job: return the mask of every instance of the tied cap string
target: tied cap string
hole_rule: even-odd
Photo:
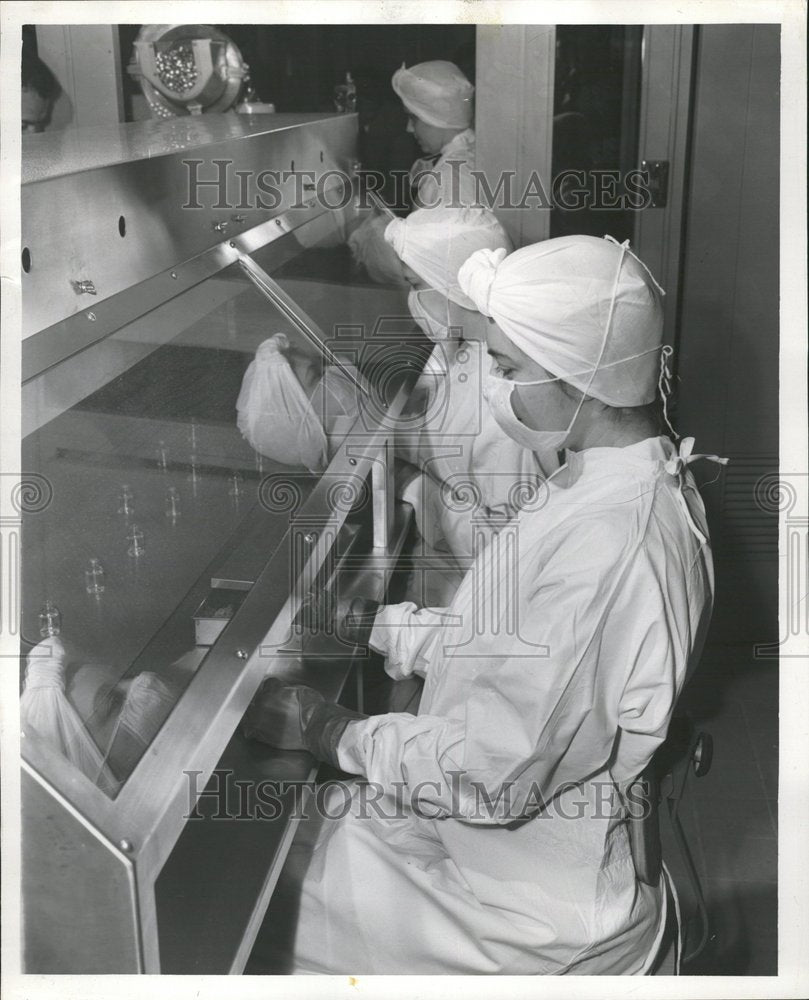
[[[583,400],[588,394],[595,376],[599,369],[605,352],[615,310],[616,300],[624,259],[629,247],[628,239],[622,244],[617,244],[617,241],[612,240],[621,250],[616,271],[612,290],[609,310],[605,326],[605,330],[598,357],[590,374],[582,399]]]
[[[668,401],[672,391],[671,384],[673,376],[668,363],[673,353],[672,346],[665,345],[661,348],[660,367],[658,382],[658,388],[662,402],[663,416],[665,423],[675,440],[680,440],[680,436],[674,428],[670,420],[668,412]],[[643,261],[634,254],[630,248],[628,239],[621,244],[610,235],[605,235],[604,239],[619,246],[635,260],[643,269],[661,296],[665,296],[665,291],[656,280],[652,272]]]
[[[629,254],[644,270],[661,296],[665,296],[666,292],[660,285],[649,268],[631,249],[627,239],[622,245],[613,237],[606,234],[603,238],[612,243],[625,249]]]
[[[668,399],[671,394],[671,385],[672,373],[669,367],[668,361],[674,352],[670,345],[665,345],[661,348],[660,365],[660,369],[658,381],[658,389],[661,397],[664,420],[671,433],[675,440],[679,440],[680,436],[673,427],[670,421],[668,413]]]

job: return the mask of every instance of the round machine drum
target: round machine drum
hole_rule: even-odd
[[[127,71],[139,81],[150,108],[156,116],[166,118],[181,115],[225,111],[235,103],[250,70],[236,45],[222,32],[209,25],[146,25],[140,31],[133,47],[133,57]]]

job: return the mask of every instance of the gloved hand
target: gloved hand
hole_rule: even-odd
[[[308,598],[302,605],[295,622],[298,627],[315,632],[333,630],[344,643],[356,645],[367,645],[380,602],[359,596],[348,599],[336,599],[331,595],[319,595]]]
[[[316,707],[324,703],[323,695],[311,688],[301,685],[286,685],[277,678],[269,677],[263,683],[246,712],[242,725],[244,735],[248,738],[257,739],[277,748],[287,750],[307,750],[304,734]]]
[[[303,685],[287,685],[275,678],[267,678],[249,707],[243,721],[242,727],[245,737],[256,739],[278,748],[288,750],[308,750],[316,759],[338,766],[337,746],[348,722],[367,718],[361,714],[328,702],[315,690]]]
[[[346,641],[358,646],[367,646],[377,613],[380,606],[380,602],[364,597],[356,596],[346,604],[342,603],[338,605],[337,620],[337,634]]]

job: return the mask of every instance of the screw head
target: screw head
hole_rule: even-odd
[[[133,843],[128,839],[125,838],[120,840],[118,845],[121,850],[129,854],[133,849]]]
[[[87,319],[91,322],[95,322],[97,317],[96,316],[94,312],[88,312],[87,315]]]
[[[246,650],[242,648],[236,649],[236,657],[243,660],[248,658],[248,654]]]

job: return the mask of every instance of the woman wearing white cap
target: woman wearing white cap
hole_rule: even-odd
[[[299,914],[291,967],[296,971],[358,973],[644,974],[658,945],[665,909],[663,889],[638,880],[631,855],[622,791],[642,772],[664,739],[675,702],[702,645],[712,606],[712,564],[703,507],[689,471],[691,438],[679,450],[659,431],[651,407],[665,373],[660,292],[646,269],[625,246],[589,237],[565,237],[514,252],[480,250],[460,269],[460,286],[491,321],[487,343],[496,365],[488,384],[488,399],[503,429],[542,452],[566,447],[567,466],[550,481],[543,503],[521,511],[478,558],[445,613],[398,605],[379,609],[370,640],[404,674],[414,670],[426,675],[419,715],[392,714],[360,718],[306,689],[269,681],[247,716],[249,729],[261,738],[307,749],[368,781],[351,786],[351,813],[338,820],[323,819],[299,892]],[[389,804],[399,793],[406,806],[397,813]]]
[[[448,603],[474,555],[475,547],[487,533],[490,517],[495,528],[504,512],[542,473],[532,451],[511,440],[496,422],[482,395],[483,377],[489,366],[485,354],[485,320],[458,285],[458,270],[471,254],[480,249],[512,251],[510,239],[492,211],[483,208],[439,209],[417,210],[408,217],[391,221],[383,234],[401,261],[412,288],[407,302],[412,315],[436,346],[419,382],[424,394],[417,419],[406,422],[397,442],[397,453],[421,471],[409,483],[402,496],[413,504],[421,537],[430,549],[448,552],[445,566],[432,572],[417,570],[423,603]]]
[[[403,66],[392,76],[392,86],[408,113],[408,132],[412,133],[425,155],[414,163],[410,172],[411,190],[415,208],[428,209],[469,206],[477,203],[477,187],[472,172],[475,167],[475,134],[472,127],[474,87],[458,67],[450,62],[439,60],[419,64],[408,69]],[[383,283],[397,280],[397,270],[381,237],[386,221],[382,216],[372,216],[353,233],[349,241],[355,260],[364,266],[373,280]]]
[[[438,60],[418,64],[408,69],[403,66],[393,74],[392,86],[408,113],[408,128],[425,154],[425,158],[415,161],[410,173],[416,208],[434,208],[442,205],[455,207],[474,204],[476,200],[475,180],[471,172],[475,166],[475,135],[472,127],[474,87],[458,67],[447,61]]]

